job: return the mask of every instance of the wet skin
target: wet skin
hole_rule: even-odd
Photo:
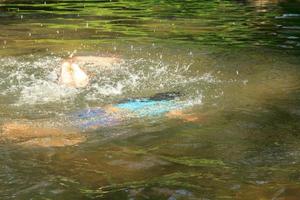
[[[86,141],[86,134],[81,133],[83,131],[76,128],[63,129],[58,127],[52,127],[48,125],[44,122],[30,121],[24,121],[12,122],[7,123],[2,126],[2,130],[1,139],[3,141],[12,143],[27,147],[33,147],[37,146],[42,147],[60,147],[65,146],[76,145],[85,141]],[[183,110],[171,110],[165,114],[165,117],[176,119],[180,119],[186,122],[196,122],[200,120],[200,118],[192,114],[185,113]],[[125,109],[121,109],[110,105],[105,107],[105,112],[109,114],[114,116],[116,120],[122,121],[120,113],[124,113],[129,111]],[[94,126],[90,126],[84,131],[90,131],[100,129],[101,125],[98,124]],[[106,124],[102,126],[108,126]]]

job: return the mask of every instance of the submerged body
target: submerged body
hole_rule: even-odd
[[[93,131],[102,127],[116,126],[123,123],[132,118],[142,118],[164,116],[175,118],[181,118],[187,121],[194,121],[198,119],[189,114],[185,114],[181,111],[189,106],[189,105],[179,101],[178,98],[181,94],[177,92],[168,92],[166,93],[159,93],[151,97],[146,98],[130,99],[109,106],[85,109],[66,115],[61,119],[51,120],[52,122],[41,120],[30,121],[26,120],[6,123],[3,125],[0,140],[11,142],[27,146],[41,146],[48,147],[74,145],[86,141],[86,136],[84,132]],[[114,63],[121,61],[119,59],[104,57],[94,57],[89,56],[85,57],[74,57],[64,61],[61,67],[60,84],[68,87],[83,88],[89,84],[90,78],[85,71],[80,68],[79,64],[84,67],[86,63],[94,63],[100,66],[110,66]]]
[[[187,106],[175,100],[152,100],[148,98],[143,98],[141,99],[134,99],[124,102],[111,105],[105,108],[97,108],[85,109],[77,112],[70,115],[70,120],[73,125],[78,128],[82,130],[91,130],[96,129],[100,127],[107,126],[111,126],[120,124],[124,120],[131,118],[141,118],[162,116],[172,111],[176,110],[180,110]]]
[[[186,121],[196,121],[198,118],[192,115],[181,112],[189,106],[189,104],[185,104],[177,100],[179,93],[161,93],[149,98],[131,99],[101,108],[100,107],[85,109],[66,115],[66,126],[64,127],[60,126],[54,127],[45,122],[39,122],[37,123],[33,121],[8,123],[3,126],[2,135],[2,140],[8,141],[28,146],[44,146],[46,147],[74,145],[85,141],[86,137],[83,132],[93,131],[102,127],[107,127],[119,125],[132,118],[144,118],[164,116],[175,118],[180,118]]]

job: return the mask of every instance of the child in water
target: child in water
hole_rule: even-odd
[[[121,102],[101,108],[100,107],[80,110],[76,112],[67,115],[66,118],[67,128],[55,127],[44,122],[34,122],[28,121],[9,123],[3,125],[1,138],[6,141],[13,142],[27,146],[43,146],[47,147],[52,146],[61,146],[74,145],[85,141],[85,135],[79,133],[91,131],[104,127],[115,126],[130,118],[141,118],[162,116],[166,116],[172,118],[180,118],[186,121],[196,121],[198,118],[192,115],[183,113],[183,110],[190,106],[177,101],[181,94],[177,92],[168,92],[166,93],[159,93],[151,97],[125,100]],[[84,87],[88,85],[89,81],[89,76],[80,68],[78,64],[72,61],[67,61],[62,64],[61,70],[60,83],[69,87]]]

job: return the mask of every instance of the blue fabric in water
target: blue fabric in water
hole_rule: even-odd
[[[135,99],[122,103],[115,104],[112,106],[121,110],[120,116],[122,112],[122,118],[124,118],[124,112],[126,117],[127,112],[128,116],[143,117],[152,117],[162,115],[172,110],[180,109],[183,105],[180,104],[174,100],[159,100],[139,99]],[[71,120],[74,126],[84,130],[95,129],[105,126],[111,126],[116,125],[120,123],[121,119],[117,117],[117,114],[113,116],[109,113],[107,113],[104,109],[98,108],[91,108],[89,109],[85,109],[72,114],[71,116]]]
[[[173,100],[160,100],[160,101],[145,99],[134,99],[136,100],[131,100],[127,102],[121,103],[114,105],[114,107],[121,109],[125,109],[133,113],[134,114],[138,117],[151,117],[161,115],[166,113],[172,110],[179,109],[181,108],[180,104],[177,102]]]

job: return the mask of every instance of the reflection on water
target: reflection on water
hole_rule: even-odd
[[[77,48],[85,49],[94,46],[99,47],[105,43],[117,44],[127,41],[133,42],[154,41],[162,44],[167,39],[178,43],[225,46],[265,46],[282,49],[299,49],[299,6],[297,2],[291,1],[280,1],[277,5],[275,1],[252,1],[241,4],[235,1],[192,1],[188,3],[178,1],[162,2],[158,3],[149,0],[142,3],[131,1],[122,2],[118,1],[114,2],[106,1],[99,3],[92,1],[63,1],[59,2],[53,1],[44,1],[39,4],[19,1],[9,1],[1,4],[1,30],[0,39],[5,53],[15,53],[16,47],[21,46],[20,53],[49,50],[50,51],[65,50]]]
[[[167,1],[74,1],[48,1],[32,2],[7,0],[0,3],[0,117],[0,123],[26,120],[33,123],[45,121],[54,126],[58,126],[62,116],[84,108],[102,106],[129,98],[150,96],[158,92],[181,91],[184,95],[179,99],[192,105],[186,112],[196,115],[200,120],[196,122],[187,122],[177,119],[168,119],[163,117],[135,119],[116,127],[108,127],[84,134],[86,141],[78,145],[55,148],[44,148],[18,145],[1,141],[0,146],[0,195],[1,199],[216,199],[298,199],[300,194],[299,179],[300,154],[299,150],[300,90],[299,68],[300,24],[300,5],[298,1]],[[100,55],[121,57],[125,62],[115,64],[106,70],[101,70],[97,64],[87,64],[83,67],[92,77],[91,84],[86,89],[70,89],[57,84],[59,68],[62,60],[76,50],[76,55]]]

